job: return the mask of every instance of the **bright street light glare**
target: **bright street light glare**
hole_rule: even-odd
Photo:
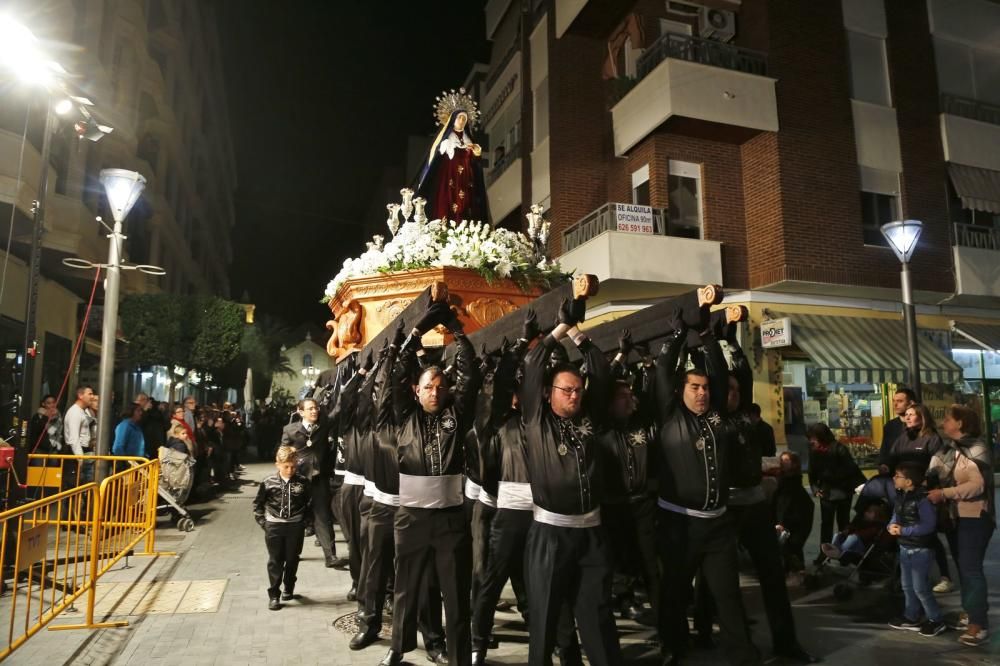
[[[68,113],[72,110],[73,106],[72,102],[68,99],[62,99],[55,104],[54,109],[56,113],[60,115],[64,115]]]
[[[7,15],[0,15],[0,64],[10,69],[17,77],[26,82],[47,85],[53,81],[53,73],[59,69],[57,65],[45,57],[38,45],[38,40],[24,25]]]
[[[922,231],[922,222],[915,220],[889,222],[881,227],[881,232],[889,243],[892,249],[901,262],[907,263],[910,259],[916,246]]]
[[[146,185],[146,179],[136,172],[120,169],[105,169],[100,172],[100,181],[104,187],[113,217],[118,224],[125,219]]]

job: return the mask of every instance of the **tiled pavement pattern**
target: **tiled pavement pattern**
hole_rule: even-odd
[[[344,598],[350,585],[347,573],[323,568],[320,551],[307,539],[296,591],[303,595],[277,612],[267,610],[265,554],[261,532],[251,518],[251,501],[256,489],[254,482],[274,468],[267,464],[250,465],[241,488],[210,503],[191,507],[198,524],[192,533],[177,532],[165,517],[156,543],[160,549],[177,551],[178,557],[130,557],[128,570],[120,565],[100,581],[96,608],[109,619],[128,619],[129,627],[94,631],[42,632],[8,658],[8,663],[54,666],[64,664],[174,664],[186,666],[244,664],[375,665],[388,647],[382,641],[359,653],[348,650],[349,636],[332,623],[353,611],[355,605]],[[932,639],[886,629],[887,597],[876,589],[859,590],[848,603],[836,603],[829,587],[811,593],[797,587],[791,591],[801,643],[831,664],[874,664],[967,665],[1000,664],[1000,647],[972,649],[959,647],[953,631]],[[526,660],[526,634],[516,611],[497,614],[500,648],[490,652],[490,664],[523,664]],[[628,664],[658,664],[649,630],[630,622],[621,624],[623,651]],[[742,576],[755,641],[766,655],[770,652],[769,637],[753,576]],[[987,567],[995,608],[1000,607],[1000,546],[996,538],[991,545]],[[721,651],[693,651],[688,664],[725,664]],[[84,605],[78,602],[75,613],[64,613],[54,624],[78,622]],[[959,600],[957,591],[940,597],[947,610],[956,610]],[[426,663],[421,649],[408,654],[410,664]],[[807,554],[811,558],[817,550],[815,534]]]

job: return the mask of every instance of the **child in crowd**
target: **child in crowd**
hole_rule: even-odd
[[[285,592],[280,595],[281,602],[293,599],[297,571],[307,525],[312,525],[311,487],[308,480],[296,473],[297,453],[291,446],[280,446],[276,454],[276,464],[277,472],[261,481],[253,506],[255,519],[265,532],[265,542],[269,557],[267,567],[270,586],[268,590],[270,610],[280,610],[279,592],[283,583]]]
[[[929,570],[935,556],[929,539],[936,538],[936,513],[923,488],[925,474],[923,465],[918,462],[906,461],[898,464],[893,479],[898,494],[892,519],[888,529],[890,534],[898,537],[901,580],[905,598],[904,615],[889,623],[892,628],[919,632],[923,636],[935,636],[946,629],[940,609],[933,594],[929,577]],[[920,624],[921,606],[926,620]]]
[[[830,544],[821,544],[821,551],[827,558],[838,561],[844,565],[851,565],[858,564],[871,545],[878,539],[884,535],[883,531],[889,518],[888,506],[879,502],[871,502],[861,512],[857,513],[845,531],[836,534]]]

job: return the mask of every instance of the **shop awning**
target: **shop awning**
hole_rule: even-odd
[[[907,375],[908,357],[905,328],[902,320],[831,316],[804,314],[783,314],[791,319],[792,341],[811,357],[819,372],[821,381],[828,383],[878,384],[883,382],[904,383]],[[918,349],[922,383],[954,383],[962,379],[961,368],[926,338],[918,334]]]
[[[1000,326],[984,324],[970,324],[951,321],[951,325],[952,331],[974,345],[977,348],[981,348],[989,351],[1000,352]]]
[[[959,164],[948,163],[948,170],[950,178],[964,208],[968,209],[1000,214],[1000,172],[987,169]]]

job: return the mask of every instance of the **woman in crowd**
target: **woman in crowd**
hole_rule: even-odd
[[[803,484],[801,460],[795,452],[785,451],[780,455],[780,472],[777,489],[773,498],[776,530],[781,544],[786,574],[799,574],[805,570],[804,546],[812,529],[814,517],[814,504]]]
[[[816,423],[809,427],[807,434],[810,443],[809,480],[813,494],[820,500],[821,519],[820,543],[831,543],[835,515],[839,532],[845,530],[849,522],[851,505],[854,492],[857,487],[865,482],[865,478],[847,448],[836,440],[830,428],[825,423]],[[823,561],[825,556],[821,553],[817,558],[817,563]]]
[[[991,448],[982,440],[979,415],[970,408],[959,405],[950,405],[940,426],[947,443],[931,460],[929,474],[936,477],[941,487],[929,491],[928,498],[935,504],[946,503],[957,526],[951,541],[952,550],[957,556],[962,604],[965,614],[960,624],[966,625],[965,632],[957,639],[963,644],[974,646],[984,643],[988,636],[988,591],[983,565],[987,547],[995,527],[994,485]]]

